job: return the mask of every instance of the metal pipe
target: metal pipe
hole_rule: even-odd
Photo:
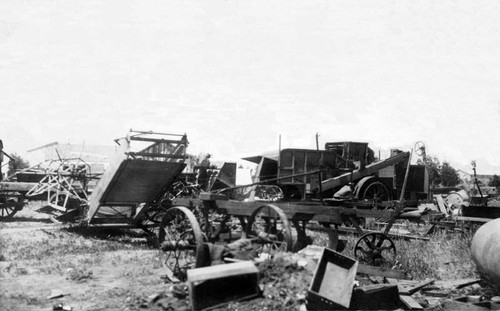
[[[473,238],[471,245],[472,258],[482,272],[486,273],[490,280],[500,286],[500,217],[485,224],[478,229]]]

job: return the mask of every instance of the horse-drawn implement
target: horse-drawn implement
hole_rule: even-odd
[[[271,183],[280,185],[284,182],[291,186],[293,180],[298,180],[305,190],[309,188],[304,181],[312,180],[311,176],[321,174],[322,170],[291,175],[287,175],[250,184],[201,194],[196,197],[179,197],[169,200],[167,209],[159,228],[159,241],[161,249],[167,254],[166,259],[167,265],[176,277],[181,279],[185,277],[187,269],[208,265],[215,256],[224,257],[224,247],[236,243],[246,246],[246,253],[253,252],[255,257],[260,253],[272,253],[278,250],[297,251],[313,242],[307,234],[308,224],[319,224],[328,232],[328,247],[340,251],[346,246],[339,238],[339,226],[346,224],[352,225],[360,236],[354,247],[354,256],[363,262],[376,265],[395,262],[396,248],[388,233],[397,218],[404,217],[407,204],[404,197],[407,187],[410,168],[410,153],[403,153],[353,172],[326,179],[328,185],[344,186],[352,181],[366,180],[380,170],[404,161],[405,169],[402,187],[399,191],[400,196],[399,200],[389,200],[377,197],[379,192],[374,191],[371,198],[324,198],[292,199],[297,192],[291,187],[284,187],[283,201],[271,196],[268,201],[248,199],[259,185]],[[365,232],[361,224],[368,218],[381,218],[389,221],[383,232]],[[241,196],[241,188],[247,188],[246,195]],[[237,197],[233,190],[240,194],[239,200],[231,199]],[[234,253],[226,252],[229,261]],[[321,175],[315,179],[321,183]]]
[[[261,158],[247,158],[259,164],[252,184],[215,190],[206,189],[200,193],[199,186],[181,183],[187,157],[186,153],[187,141],[186,135],[178,135],[131,131],[127,137],[117,140],[118,150],[92,192],[84,191],[79,178],[85,175],[84,165],[61,165],[57,174],[49,174],[37,184],[25,185],[24,194],[38,195],[46,193],[50,207],[59,211],[58,220],[75,222],[89,226],[104,226],[141,228],[155,235],[160,248],[166,255],[166,263],[176,278],[185,278],[187,269],[209,265],[215,257],[228,259],[236,254],[226,251],[235,243],[246,250],[246,255],[280,251],[297,251],[313,242],[307,230],[309,224],[318,224],[328,232],[328,247],[341,251],[346,244],[339,238],[339,226],[346,224],[352,225],[360,236],[354,247],[354,255],[362,261],[375,264],[394,261],[396,252],[394,244],[387,234],[396,219],[402,217],[407,206],[406,195],[413,199],[418,193],[425,194],[425,187],[411,179],[410,153],[398,152],[386,160],[376,162],[364,143],[327,143],[325,150],[286,149],[281,151],[277,159]],[[362,225],[366,218],[381,218],[389,221],[382,232],[365,232]],[[138,149],[132,146],[138,143],[144,145]],[[3,182],[2,189],[12,185]],[[392,199],[397,194],[400,200]]]
[[[0,203],[2,210],[2,219],[10,218],[17,211],[22,209],[26,199],[33,198],[46,198],[46,204],[41,210],[52,214],[57,221],[74,222],[90,226],[94,225],[134,227],[149,226],[144,224],[150,210],[156,207],[151,204],[162,190],[168,188],[185,167],[186,149],[188,143],[186,135],[131,131],[126,137],[115,140],[118,145],[117,150],[104,173],[100,176],[96,185],[91,191],[88,187],[89,180],[96,178],[90,173],[89,166],[81,159],[58,159],[29,169],[36,169],[43,177],[38,182],[0,181],[0,194],[9,198]]]

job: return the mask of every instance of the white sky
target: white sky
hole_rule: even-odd
[[[477,160],[478,173],[500,173],[500,1],[382,1],[292,1],[216,1],[100,1],[94,0],[34,1],[0,0],[0,135],[7,151],[25,155],[27,150],[53,141],[92,144],[112,145],[115,138],[124,136],[130,128],[187,134],[190,141],[188,152],[195,154],[205,150],[218,158],[247,156],[278,149],[278,135],[282,134],[282,147],[315,148],[315,132],[320,133],[320,143],[343,140],[366,141],[377,151],[396,147],[408,150],[419,140],[426,142],[428,153],[470,172],[470,160]]]

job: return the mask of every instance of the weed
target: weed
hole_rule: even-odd
[[[460,234],[454,233],[438,232],[430,237],[430,241],[409,241],[399,240],[395,241],[396,247],[398,251],[397,258],[403,268],[408,271],[415,278],[420,279],[425,278],[448,279],[455,279],[475,276],[475,266],[472,262],[470,248],[471,234]]]
[[[469,230],[465,229],[456,233],[442,232],[437,232],[430,236],[430,241],[416,240],[392,239],[396,248],[396,259],[400,268],[408,272],[413,278],[418,279],[432,278],[441,279],[454,279],[472,277],[476,277],[476,267],[471,258],[470,245],[475,230]],[[328,235],[324,232],[312,231],[307,230],[307,234],[313,238],[313,244],[320,246],[328,247],[329,243]],[[353,249],[359,237],[351,234],[342,236],[347,240],[347,245],[342,254],[350,257],[354,257]],[[404,223],[404,228],[409,231],[414,235],[421,235],[427,231],[428,227],[411,223]]]

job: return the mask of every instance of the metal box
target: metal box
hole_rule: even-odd
[[[259,272],[256,266],[250,261],[243,261],[234,263],[206,267],[188,270],[187,277],[192,310],[205,310],[217,307],[233,301],[238,301],[255,297],[261,295],[258,283],[259,279]]]
[[[358,265],[357,261],[325,247],[323,251],[322,256],[317,266],[312,282],[308,291],[307,306],[308,310],[313,310],[344,309],[349,308],[356,274]]]

